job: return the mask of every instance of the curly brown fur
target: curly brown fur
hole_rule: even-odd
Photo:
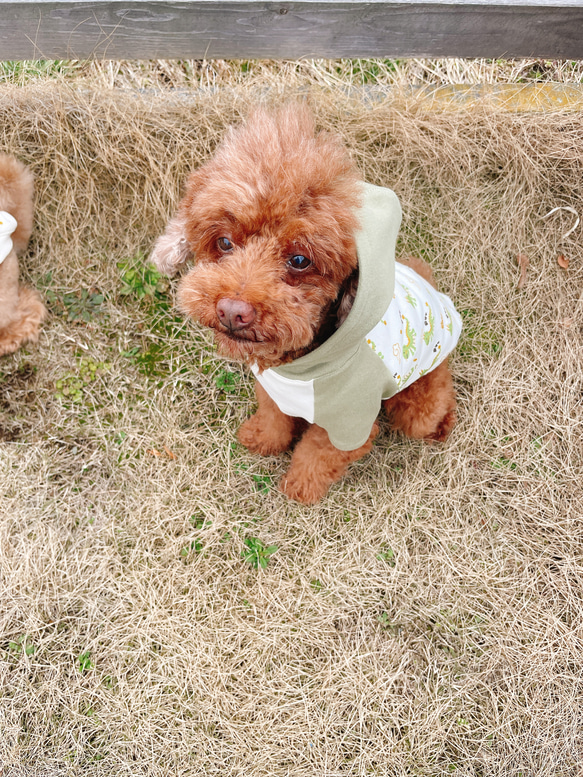
[[[0,265],[0,356],[14,352],[25,343],[38,341],[39,328],[46,315],[46,310],[37,292],[31,289],[19,285],[19,277],[17,253],[26,247],[32,230],[33,216],[33,176],[26,166],[12,156],[0,154],[0,210],[10,213],[17,220],[17,227],[12,235],[13,249]]]
[[[355,239],[361,177],[338,137],[315,131],[312,115],[305,107],[293,105],[274,113],[257,110],[243,127],[231,130],[211,160],[191,174],[179,210],[155,245],[152,259],[161,271],[173,273],[194,255],[197,263],[181,281],[178,298],[181,310],[215,331],[216,342],[224,355],[265,369],[287,363],[319,346],[344,321],[351,307],[358,283],[358,263]],[[378,426],[374,425],[368,441],[355,451],[340,451],[333,446],[324,430],[313,424],[307,428],[294,450],[291,466],[279,487],[290,497],[304,503],[314,503],[345,473],[347,466],[370,450]],[[390,406],[395,426],[414,436],[441,438],[447,426],[443,418],[455,408],[452,384],[428,377],[414,392],[403,391],[403,401]],[[239,439],[249,450],[269,456],[289,449],[307,425],[282,413],[265,391],[257,384],[258,411],[240,428]],[[427,391],[448,396],[442,401],[433,401],[424,396]],[[428,266],[421,262],[418,272],[427,277]],[[448,409],[440,418],[441,407]]]

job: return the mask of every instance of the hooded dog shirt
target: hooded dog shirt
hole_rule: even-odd
[[[359,281],[353,305],[342,325],[317,349],[285,365],[261,371],[254,364],[251,371],[282,412],[289,416],[300,417],[325,429],[333,445],[340,450],[354,450],[366,442],[383,400],[391,397],[440,364],[454,348],[461,332],[462,322],[449,297],[439,292],[411,269],[395,261],[395,247],[401,220],[401,209],[397,196],[390,190],[365,183],[362,207],[359,213],[360,229],[356,237],[359,273]]]
[[[17,225],[16,219],[10,214],[4,211],[0,211],[0,265],[11,252],[13,248],[13,242],[11,236],[16,229]]]

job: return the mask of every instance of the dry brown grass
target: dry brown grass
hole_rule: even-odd
[[[118,263],[149,249],[172,209],[187,171],[211,154],[226,125],[245,113],[254,95],[245,89],[178,96],[140,95],[46,85],[0,90],[0,146],[32,165],[39,186],[34,242],[23,262],[24,276],[44,290],[54,313],[37,347],[3,359],[0,365],[0,759],[5,775],[320,775],[458,775],[555,777],[580,774],[582,755],[582,394],[583,258],[580,228],[563,241],[573,218],[566,210],[541,220],[557,204],[583,211],[583,115],[508,115],[489,110],[435,113],[396,99],[367,107],[319,87],[307,91],[321,126],[340,131],[369,181],[394,187],[405,210],[399,250],[425,256],[465,317],[465,333],[452,362],[460,399],[460,421],[447,445],[429,446],[384,433],[368,457],[314,509],[291,504],[273,488],[286,462],[252,457],[235,443],[235,429],[252,409],[249,378],[214,355],[210,336],[171,314],[164,295],[123,295]],[[240,556],[247,537],[278,546],[266,569],[255,569]],[[88,323],[67,320],[80,290],[106,295],[86,305]],[[266,101],[294,97],[295,89],[273,80]],[[517,252],[530,256],[526,285],[518,291]],[[234,391],[223,391],[226,367],[238,376]],[[77,391],[77,403],[58,398],[63,387]],[[571,259],[568,271],[556,265],[559,251]]]
[[[285,83],[287,88],[300,88],[307,84],[345,89],[348,85],[407,86],[414,85],[530,83],[545,82],[580,85],[583,81],[583,61],[532,59],[502,60],[474,59],[417,59],[411,59],[277,60],[161,60],[144,61],[126,60],[0,62],[0,82],[22,85],[55,77],[110,88],[146,89],[151,88],[196,88],[234,86],[247,88],[254,83],[264,89],[269,85]]]
[[[553,82],[557,83],[580,84],[583,80],[583,62],[530,59],[514,60],[452,59],[365,59],[278,61],[262,60],[240,61],[211,60],[155,61],[137,63],[133,61],[97,61],[74,66],[75,78],[79,78],[81,68],[83,77],[94,83],[120,88],[161,88],[242,86],[248,89],[251,83],[265,88],[266,84],[285,83],[287,88],[292,87],[300,88],[306,84],[345,89],[349,85],[403,86],[420,85]]]

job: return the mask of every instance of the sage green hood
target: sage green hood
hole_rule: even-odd
[[[328,340],[315,350],[292,362],[273,369],[280,375],[295,380],[311,380],[327,372],[353,356],[363,343],[363,339],[378,322],[386,310],[393,296],[395,271],[395,249],[402,213],[398,198],[392,190],[363,183],[362,206],[358,213],[360,228],[356,238],[359,272],[357,292],[353,305],[345,321]]]
[[[362,205],[358,213],[360,228],[356,237],[359,271],[359,281],[354,303],[345,321],[328,340],[315,350],[290,363],[261,372],[255,367],[251,368],[259,381],[285,415],[301,417],[324,428],[334,446],[342,450],[354,450],[366,442],[383,400],[399,391],[395,379],[367,343],[367,335],[381,319],[392,299],[395,279],[395,247],[401,220],[401,207],[393,191],[364,183]]]

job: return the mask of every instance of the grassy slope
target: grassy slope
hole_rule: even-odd
[[[579,231],[562,240],[573,219],[566,211],[541,219],[556,204],[581,209],[581,116],[509,116],[478,109],[470,114],[429,114],[413,104],[384,102],[368,110],[317,83],[309,95],[321,126],[340,131],[370,181],[395,187],[405,208],[400,251],[423,254],[465,315],[465,333],[452,362],[460,399],[460,423],[444,447],[406,441],[385,431],[372,452],[314,509],[290,504],[275,489],[287,458],[257,459],[236,445],[235,429],[254,407],[250,378],[215,355],[210,336],[171,312],[173,288],[144,272],[140,257],[160,230],[187,170],[209,156],[227,124],[244,113],[253,96],[242,85],[235,95],[194,96],[190,102],[37,86],[0,92],[2,145],[32,165],[37,178],[37,228],[23,265],[23,276],[43,290],[53,313],[38,347],[1,360],[0,370],[0,723],[0,763],[15,765],[12,774],[431,775],[576,775],[580,764],[581,564],[581,254]],[[313,82],[301,71],[298,83],[272,72],[266,80],[280,99]],[[519,250],[531,258],[526,285],[517,290]],[[249,562],[273,545],[265,570]],[[572,260],[568,271],[555,263],[560,251]]]

